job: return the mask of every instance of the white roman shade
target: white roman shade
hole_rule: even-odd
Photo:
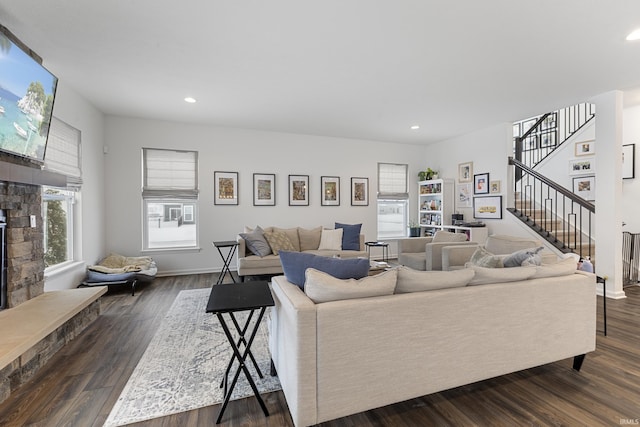
[[[82,183],[81,160],[81,131],[55,117],[52,117],[46,150],[44,169],[67,176],[67,187],[78,189]]]
[[[156,199],[179,198],[196,199],[198,195],[198,153],[194,151],[159,149],[143,148],[143,198],[148,199],[152,198]]]
[[[404,164],[378,163],[378,191],[377,195],[378,199],[395,200],[408,199],[408,165]]]

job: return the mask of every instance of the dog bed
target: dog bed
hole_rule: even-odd
[[[87,267],[87,277],[78,287],[125,285],[131,286],[132,297],[135,293],[135,288],[138,283],[143,282],[152,282],[157,273],[157,266],[151,257],[127,257],[117,254],[112,253],[97,264]]]

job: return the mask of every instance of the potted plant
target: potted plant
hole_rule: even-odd
[[[438,172],[431,169],[432,168],[428,168],[424,171],[420,171],[418,175],[419,179],[419,181],[429,180],[433,179],[438,176]]]
[[[409,229],[409,237],[420,237],[421,233],[421,228],[419,224],[414,220],[410,220],[408,225]]]

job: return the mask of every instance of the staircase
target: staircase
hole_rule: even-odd
[[[509,157],[509,164],[514,167],[514,189],[515,199],[514,206],[506,208],[511,213],[548,242],[562,252],[567,253],[573,252],[582,257],[589,256],[594,262],[595,250],[594,232],[595,224],[595,205],[536,171],[535,167],[595,117],[594,107],[590,104],[581,104],[514,124],[515,141],[514,146],[515,157]]]

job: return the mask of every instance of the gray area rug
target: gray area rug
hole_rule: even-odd
[[[181,290],[124,388],[105,423],[104,427],[113,427],[156,418],[221,403],[224,397],[219,385],[232,352],[221,326],[216,316],[205,311],[211,289]],[[266,321],[269,313],[267,309],[251,349],[264,376],[261,380],[255,372],[252,363],[247,363],[260,393],[281,389],[278,379],[269,375],[270,356]],[[251,388],[242,372],[231,399],[253,396]],[[235,313],[243,326],[247,312]],[[231,330],[236,331],[226,314],[225,319]],[[237,362],[231,372],[236,371]],[[252,321],[256,320],[257,312]]]

